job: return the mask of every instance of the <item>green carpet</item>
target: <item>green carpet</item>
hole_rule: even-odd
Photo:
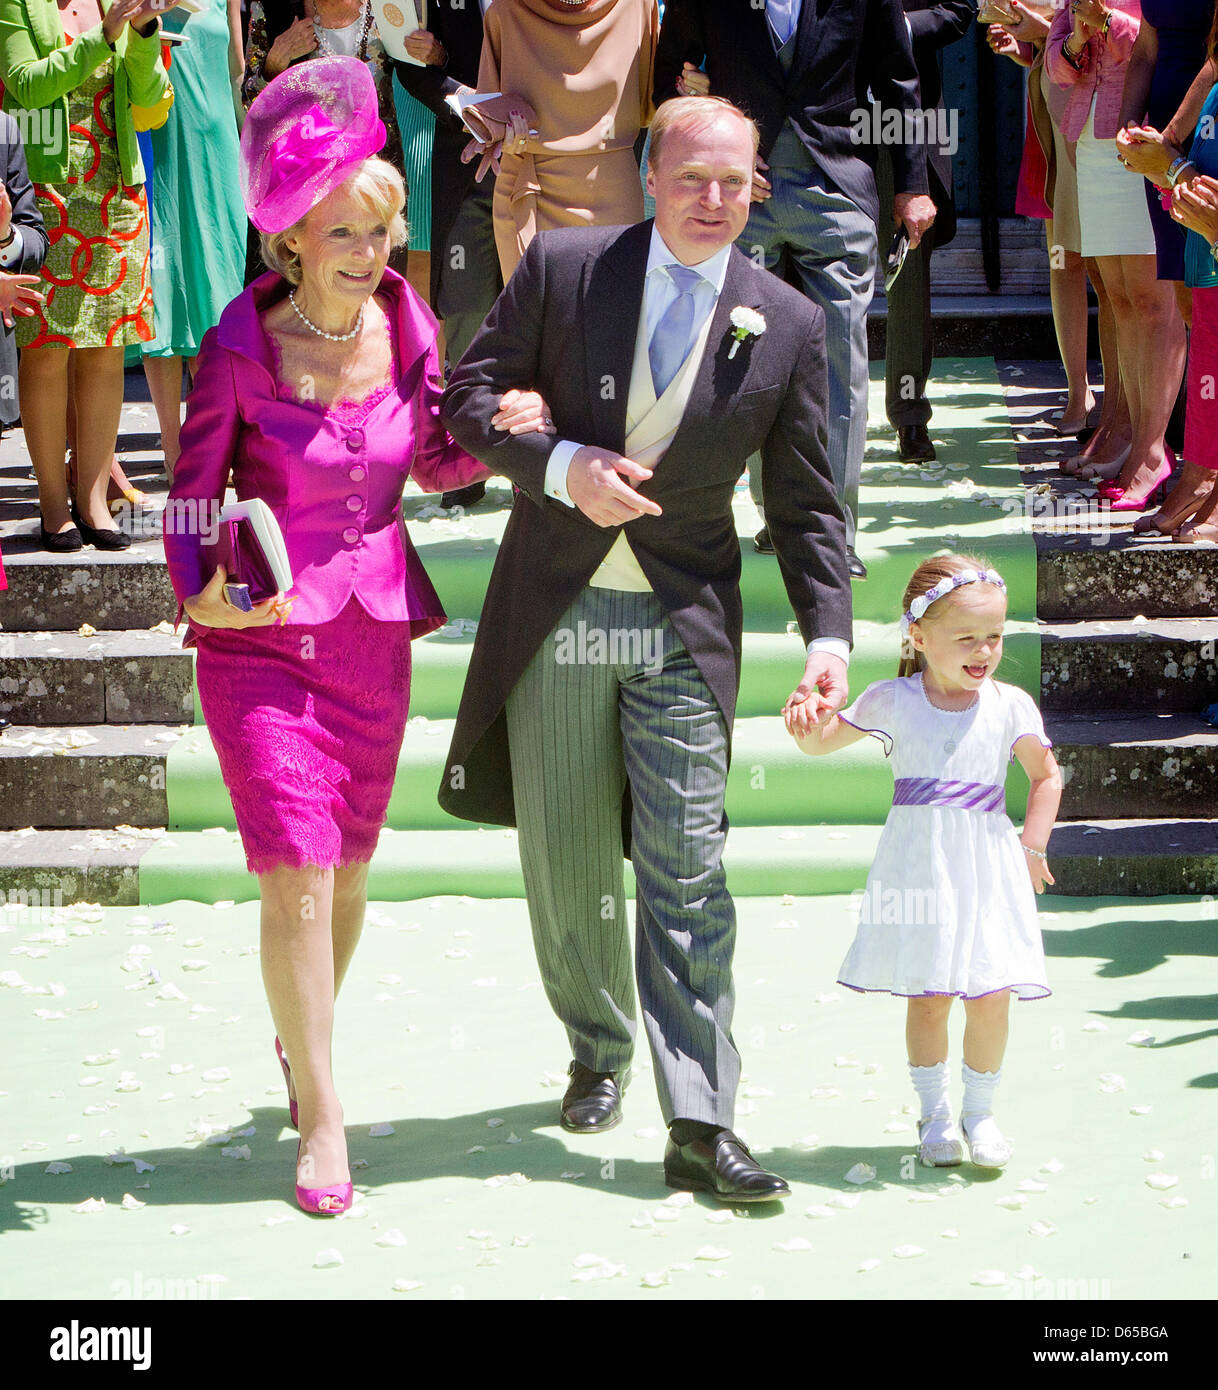
[[[932,390],[940,463],[920,469],[896,463],[894,438],[883,422],[882,364],[872,364],[871,433],[862,484],[858,546],[870,577],[853,588],[856,620],[851,669],[851,696],[896,672],[902,592],[917,563],[947,546],[977,549],[1002,572],[1008,586],[1009,626],[1001,678],[1039,696],[1039,640],[1035,620],[1035,553],[1003,397],[991,359],[936,362]],[[839,892],[863,884],[875,835],[891,804],[892,777],[878,743],[871,739],[829,759],[815,761],[797,752],[777,713],[802,673],[802,651],[774,558],[755,554],[750,539],[759,522],[743,483],[735,502],[743,550],[744,660],[727,807],[733,826],[728,862],[735,890],[746,894]],[[406,500],[413,538],[453,621],[447,629],[415,644],[409,725],[383,840],[373,865],[373,892],[390,899],[454,893],[494,897],[522,892],[514,845],[497,830],[474,831],[440,811],[436,796],[477,620],[506,516],[510,490],[494,483],[486,501],[468,516],[450,518],[421,496]],[[233,834],[235,819],[206,730],[201,724],[168,755],[169,834],[141,863],[141,899],[151,903],[182,897],[247,899],[257,894]],[[1028,783],[1015,764],[1008,779],[1008,811],[1021,819]],[[829,826],[859,847],[856,852],[799,828]]]
[[[849,897],[740,899],[735,1037],[745,1063],[738,1128],[794,1188],[783,1206],[727,1212],[705,1199],[675,1204],[661,1181],[663,1130],[647,1060],[627,1093],[624,1125],[594,1140],[567,1135],[556,1125],[567,1047],[538,982],[523,902],[440,899],[375,905],[338,1008],[334,1058],[361,1199],[354,1217],[332,1222],[299,1214],[290,1196],[294,1150],[257,961],[257,907],[174,902],[153,910],[101,909],[37,923],[25,911],[0,911],[5,954],[0,1020],[12,1058],[0,1097],[0,1297],[93,1298],[813,1298],[1011,1301],[1077,1299],[1206,1299],[1218,1292],[1212,1235],[1218,1215],[1211,1096],[1218,1083],[1218,1003],[1211,981],[1218,941],[1212,903],[1061,899],[1043,916],[1052,998],[1012,1007],[1012,1036],[996,1110],[1017,1150],[1004,1173],[917,1168],[899,1003],[850,993],[833,982],[853,929]],[[961,1015],[952,1020],[952,1071],[958,1074]],[[861,1187],[845,1177],[860,1163],[876,1171]],[[327,1249],[343,1263],[316,1268]]]

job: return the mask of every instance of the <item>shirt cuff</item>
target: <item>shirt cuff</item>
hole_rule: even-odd
[[[822,652],[839,657],[845,664],[849,664],[850,648],[849,643],[843,639],[837,638],[818,638],[813,640],[808,644],[807,653],[808,657],[817,652]]]
[[[23,258],[23,242],[20,228],[14,224],[11,228],[13,235],[13,240],[8,246],[0,249],[0,267],[7,268],[21,263]]]
[[[563,440],[555,444],[548,459],[544,482],[544,493],[571,508],[575,506],[566,489],[566,479],[569,466],[575,454],[582,446],[575,442]]]

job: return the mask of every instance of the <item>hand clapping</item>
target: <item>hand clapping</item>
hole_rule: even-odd
[[[1211,243],[1218,239],[1218,181],[1207,175],[1200,175],[1186,183],[1178,183],[1172,193],[1171,214],[1173,218]]]

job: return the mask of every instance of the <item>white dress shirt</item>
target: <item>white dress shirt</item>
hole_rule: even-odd
[[[20,227],[12,223],[13,240],[8,246],[0,249],[0,267],[7,268],[15,265],[19,265],[23,257],[23,241]]]
[[[678,261],[653,223],[644,285],[643,312],[649,342],[664,312],[680,293],[665,267]],[[699,271],[704,281],[696,286],[696,306],[691,332],[691,343],[695,340],[706,319],[713,312],[722,289],[732,248],[729,244],[704,261],[688,268]],[[583,445],[569,440],[560,440],[555,445],[548,460],[544,483],[545,494],[570,507],[575,506],[566,489],[566,478],[572,458]],[[807,652],[822,651],[837,655],[848,664],[850,645],[842,638],[816,638],[809,643]],[[800,0],[790,0],[797,7]]]

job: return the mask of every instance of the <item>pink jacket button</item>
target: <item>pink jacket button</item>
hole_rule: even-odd
[[[366,469],[361,465],[357,464],[350,469],[349,474],[349,480],[358,483],[363,481],[366,476]]]
[[[363,498],[354,495],[347,498],[346,505],[349,511],[353,512],[357,512],[363,507]]]
[[[346,445],[349,451],[354,452],[358,452],[363,449],[365,442],[365,437],[362,429],[354,429],[347,438]]]
[[[342,532],[342,537],[345,542],[350,545],[357,543],[360,538],[360,533],[356,528],[350,527]]]

